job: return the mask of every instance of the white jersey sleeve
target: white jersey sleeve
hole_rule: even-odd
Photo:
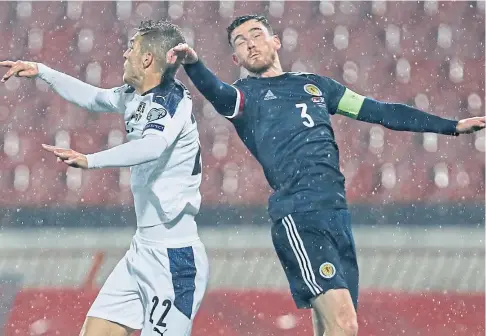
[[[45,81],[51,88],[63,98],[68,101],[91,112],[115,112],[124,113],[127,99],[134,90],[130,86],[126,85],[110,89],[99,88],[86,83],[68,75],[50,68],[45,65],[38,63],[39,74],[38,77]]]
[[[94,168],[123,167],[129,167],[148,162],[158,159],[160,157],[167,147],[165,139],[160,137],[149,135],[149,136],[131,141],[125,143],[103,151],[86,155],[89,169]]]

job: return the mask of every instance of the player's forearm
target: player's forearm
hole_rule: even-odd
[[[222,81],[215,75],[200,61],[193,64],[184,65],[184,68],[189,77],[196,87],[215,108],[220,113],[224,115],[233,114],[238,100],[236,88]]]
[[[148,135],[141,139],[131,141],[104,151],[86,155],[88,162],[88,168],[104,168],[127,167],[133,166],[153,161],[159,158],[167,147],[167,144],[164,138],[157,136],[152,136]]]
[[[399,131],[428,132],[449,135],[457,135],[456,131],[457,121],[442,118],[403,104],[378,102],[372,99],[365,98],[357,119],[372,123],[380,124],[387,128]]]
[[[106,89],[102,89],[91,85],[81,81],[64,73],[57,71],[39,63],[38,65],[39,73],[38,77],[45,81],[53,90],[66,100],[83,108],[93,112],[104,112],[115,111],[113,106],[105,97],[104,99]]]

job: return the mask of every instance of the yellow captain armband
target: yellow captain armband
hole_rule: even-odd
[[[346,88],[345,92],[338,104],[337,113],[351,118],[356,119],[363,104],[365,97],[358,94]]]

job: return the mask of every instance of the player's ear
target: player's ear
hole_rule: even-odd
[[[238,66],[240,66],[240,62],[236,54],[234,53],[233,52],[232,57],[233,63]]]
[[[152,53],[148,52],[143,55],[143,66],[144,68],[148,68],[154,61],[154,55]]]

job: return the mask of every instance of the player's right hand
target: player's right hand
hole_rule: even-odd
[[[21,77],[25,77],[29,78],[37,76],[39,72],[38,68],[37,63],[33,62],[23,61],[15,61],[1,61],[0,66],[10,68],[2,77],[1,82],[3,83],[7,81],[11,76]]]
[[[197,62],[198,58],[197,54],[194,49],[190,47],[187,43],[183,43],[178,45],[167,52],[167,64],[171,64],[171,65],[175,64],[179,61],[183,64],[192,64]]]

